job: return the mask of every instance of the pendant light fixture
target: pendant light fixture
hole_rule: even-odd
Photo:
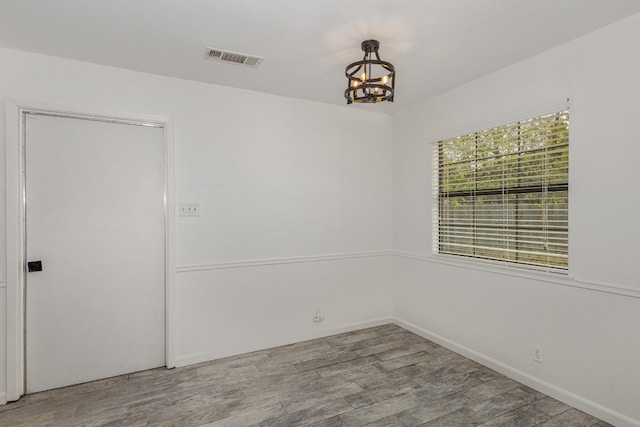
[[[347,105],[353,102],[362,103],[373,103],[385,101],[394,102],[395,68],[391,63],[381,60],[378,53],[380,43],[376,40],[366,40],[362,42],[361,47],[365,53],[363,59],[347,66],[345,74],[348,79],[348,87],[343,94],[347,100]]]

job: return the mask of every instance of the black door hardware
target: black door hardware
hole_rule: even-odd
[[[42,261],[31,261],[33,262],[28,262],[28,272],[31,272],[42,271]]]

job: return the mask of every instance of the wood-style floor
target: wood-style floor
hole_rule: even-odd
[[[27,426],[247,426],[443,426],[603,426],[607,424],[394,325],[378,327],[251,353],[173,370],[157,369],[25,396],[21,400],[0,407],[0,426]]]

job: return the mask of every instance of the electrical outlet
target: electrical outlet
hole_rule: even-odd
[[[534,361],[541,364],[544,362],[544,356],[542,347],[538,346],[534,346],[533,351],[533,361]]]
[[[318,323],[323,321],[325,317],[320,311],[318,307],[312,317],[312,318],[314,322]]]

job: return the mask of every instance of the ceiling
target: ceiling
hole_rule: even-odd
[[[362,58],[361,41],[371,38],[380,40],[380,58],[395,64],[397,72],[395,104],[355,105],[349,107],[388,112],[407,107],[427,98],[534,55],[640,11],[640,0],[205,0],[1,0],[0,5],[0,46],[69,58],[150,73],[230,86],[332,104],[346,105],[343,93],[346,88],[345,65]],[[265,57],[258,69],[203,60],[206,46]]]

